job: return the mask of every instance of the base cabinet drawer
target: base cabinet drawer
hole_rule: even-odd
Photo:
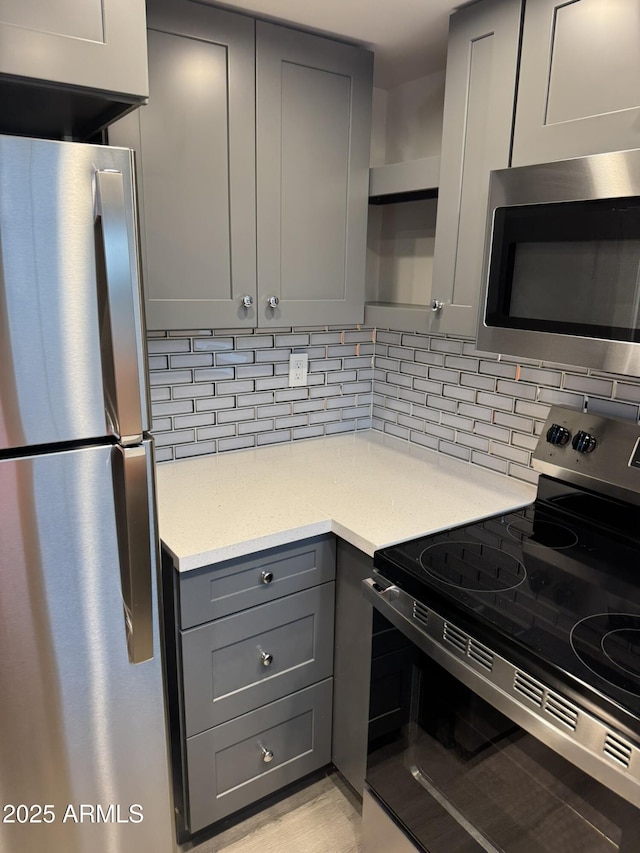
[[[202,733],[187,739],[187,756],[189,803],[189,828],[192,833],[273,792],[287,784],[329,763],[331,759],[332,678],[319,683]]]
[[[180,577],[180,625],[184,629],[232,614],[334,579],[335,575],[335,538],[331,535],[325,535],[263,551],[257,555],[241,557],[186,573]]]
[[[330,582],[183,632],[181,636],[184,692],[186,736],[196,734],[331,676],[333,664],[334,583]]]

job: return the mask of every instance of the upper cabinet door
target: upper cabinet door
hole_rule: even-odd
[[[512,0],[485,0],[451,16],[447,60],[442,150],[434,258],[432,297],[443,305],[440,310],[433,311],[430,331],[467,335],[475,335],[478,302],[480,293],[490,170],[507,167],[509,163],[517,67],[521,4]]]
[[[138,152],[143,267],[148,329],[192,329],[256,325],[255,212],[255,101],[254,20],[187,0],[157,0],[149,7],[149,51],[150,101],[134,119],[127,117],[110,134],[110,143],[132,145]],[[251,300],[250,308],[243,305],[245,295]]]
[[[257,186],[259,326],[319,325],[363,322],[364,313],[364,286],[373,54],[363,49],[257,21],[256,38],[257,62]],[[268,303],[273,296],[279,301],[275,308]]]
[[[516,166],[639,147],[640,143],[640,4],[635,0],[536,0],[526,4],[512,165]]]
[[[43,2],[27,2],[23,0],[0,0],[0,130],[39,135],[76,135],[94,130],[148,96],[145,9],[144,0],[47,0]]]

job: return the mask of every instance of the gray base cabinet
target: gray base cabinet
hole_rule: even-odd
[[[523,33],[512,164],[516,166],[640,147],[640,4],[635,0],[623,0],[613,3],[608,0],[536,0],[526,4]]]
[[[150,104],[109,131],[109,142],[137,149],[147,326],[150,330],[358,323],[363,321],[369,148],[373,54],[361,48],[270,24],[192,0],[152,0],[148,3]]]
[[[331,761],[334,611],[335,537],[324,535],[182,574],[175,572],[167,553],[163,558],[166,634],[172,638],[167,655],[171,736],[179,838],[194,833]]]
[[[44,2],[8,2],[0,2],[0,132],[30,133],[37,136],[72,137],[81,138],[95,131],[148,96],[145,8],[144,0],[48,0]]]
[[[358,794],[362,795],[366,768],[369,706],[372,629],[372,607],[362,596],[362,581],[372,575],[373,559],[342,540],[338,540],[336,583],[336,612],[334,666],[334,706],[332,759],[334,764]]]
[[[486,216],[490,170],[509,167],[522,3],[512,0],[484,0],[451,16],[447,59],[442,149],[434,257],[432,298],[442,303],[442,309],[433,312],[430,332],[475,335],[482,273]]]
[[[331,762],[331,734],[332,680],[328,679],[304,690],[294,693],[244,716],[187,739],[188,784],[190,793],[190,822],[192,833]]]

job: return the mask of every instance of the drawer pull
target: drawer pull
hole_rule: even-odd
[[[270,571],[262,571],[260,578],[261,582],[265,584],[269,584],[273,581],[274,577],[273,573]]]
[[[268,667],[272,664],[273,660],[273,655],[269,653],[262,651],[260,658],[262,663],[264,667]]]
[[[264,763],[270,763],[274,757],[274,753],[263,746],[261,748],[262,758]]]

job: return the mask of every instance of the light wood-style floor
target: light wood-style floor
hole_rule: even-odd
[[[361,803],[337,773],[332,772],[255,814],[194,846],[187,845],[182,849],[191,853],[361,853]]]

